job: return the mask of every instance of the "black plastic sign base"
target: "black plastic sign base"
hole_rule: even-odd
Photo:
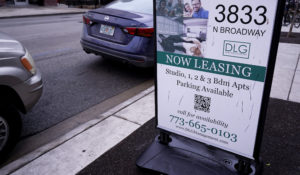
[[[168,144],[163,144],[160,140],[158,135],[153,143],[148,148],[139,158],[136,163],[138,167],[148,169],[162,173],[172,175],[228,175],[243,174],[252,175],[262,174],[262,163],[258,163],[254,161],[247,160],[243,160],[239,159],[236,155],[223,151],[214,147],[210,146],[179,136],[170,136],[171,140]]]

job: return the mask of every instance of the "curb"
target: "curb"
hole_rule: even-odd
[[[45,145],[40,147],[33,151],[8,164],[0,169],[0,174],[11,174],[37,159],[50,151],[56,148],[70,140],[86,131],[110,117],[125,108],[134,103],[153,92],[154,92],[154,86],[153,86],[149,88],[132,97],[124,102],[110,109],[106,112],[102,114],[99,115],[99,119],[95,119],[87,122],[70,131],[59,138],[56,139]]]

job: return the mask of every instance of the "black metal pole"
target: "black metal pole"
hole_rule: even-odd
[[[275,22],[273,31],[273,35],[271,44],[271,48],[269,54],[268,66],[267,71],[265,85],[260,113],[259,121],[258,126],[256,137],[256,140],[254,150],[254,155],[253,155],[256,161],[260,160],[259,159],[259,155],[262,141],[264,126],[268,104],[271,88],[273,76],[275,65],[276,55],[277,57],[278,46],[281,30],[281,28],[283,16],[285,4],[285,0],[278,0],[277,5],[277,9],[275,18]]]
[[[158,74],[157,76],[157,29],[156,20],[157,22],[156,15],[156,0],[153,0],[153,26],[155,30],[154,31],[154,62],[155,66],[154,64],[155,78],[155,113],[156,125],[157,128],[158,124],[158,95],[157,88],[158,90],[157,86],[158,88],[157,82],[158,84],[157,78]]]

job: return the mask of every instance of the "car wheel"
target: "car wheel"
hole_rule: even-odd
[[[19,114],[17,110],[12,107],[8,106],[10,107],[4,106],[6,107],[1,106],[0,109],[0,162],[3,162],[14,147],[18,140],[21,132],[21,119]]]

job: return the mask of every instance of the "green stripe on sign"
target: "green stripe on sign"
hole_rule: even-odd
[[[257,81],[261,82],[265,82],[266,67],[238,63],[218,60],[197,57],[185,55],[171,53],[163,52],[159,52],[158,50],[157,55],[157,63],[168,65],[200,71],[213,73],[228,76]]]

